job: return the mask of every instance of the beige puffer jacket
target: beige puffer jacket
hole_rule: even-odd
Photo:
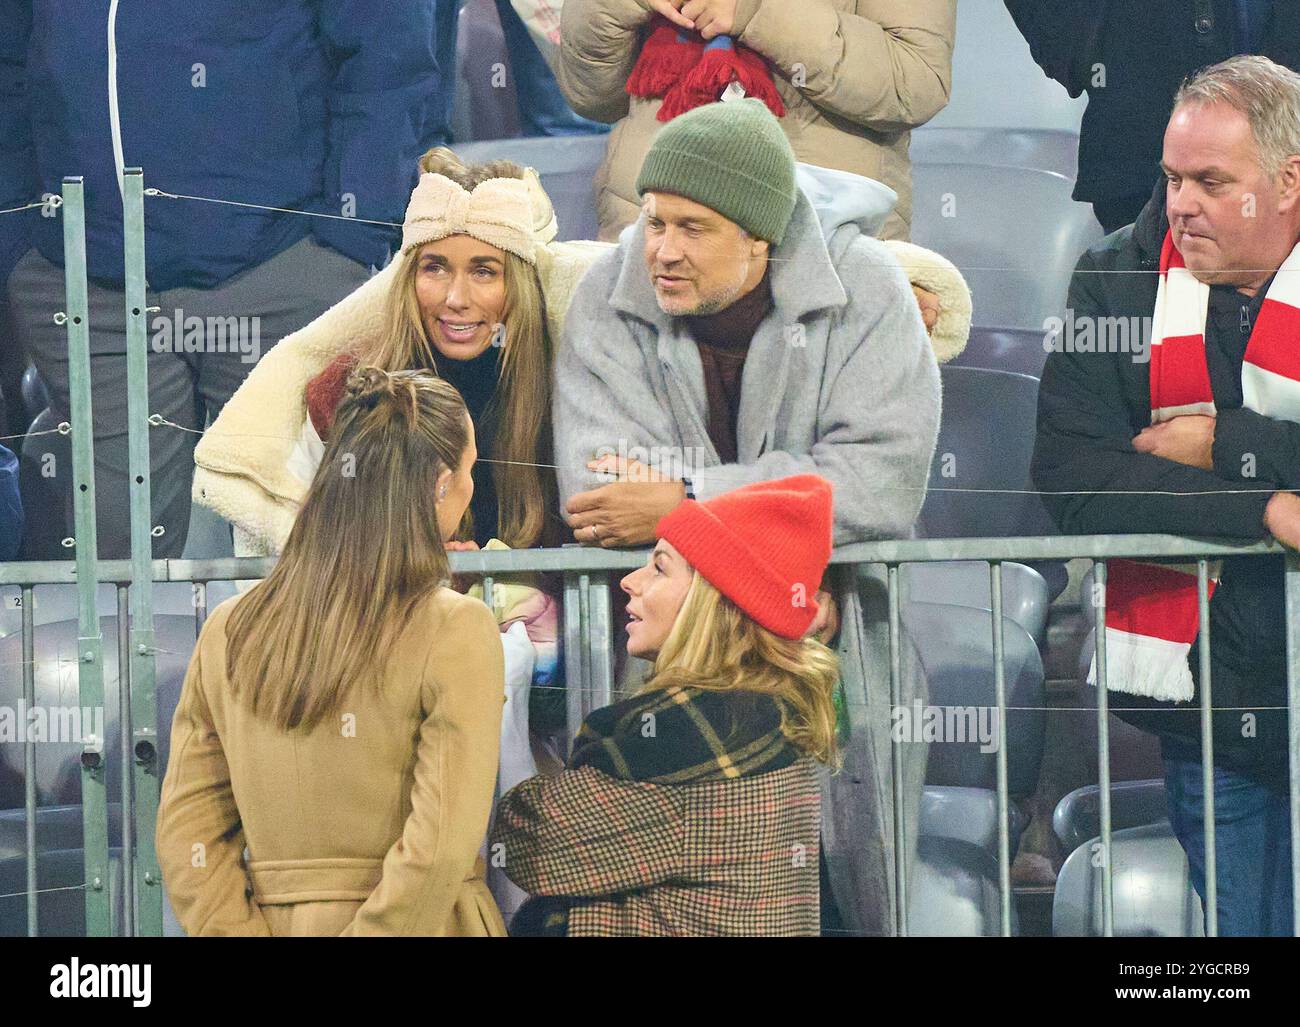
[[[881,238],[908,240],[911,220],[910,130],[927,122],[947,104],[951,87],[951,60],[955,36],[956,0],[736,0],[735,34],[739,42],[768,59],[787,113],[781,120],[798,161],[853,172],[885,183],[899,193],[898,205],[881,232]],[[646,0],[566,0],[562,13],[558,84],[577,114],[615,125],[594,184],[602,239],[612,241],[640,210],[634,181],[661,122],[655,118],[661,101],[628,97],[624,88],[653,15]]]

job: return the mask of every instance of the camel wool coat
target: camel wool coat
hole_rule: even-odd
[[[204,626],[187,674],[172,729],[171,754],[158,811],[156,847],[165,887],[181,925],[189,935],[506,935],[504,923],[484,880],[483,845],[493,799],[504,696],[503,651],[495,619],[485,604],[442,587],[423,600],[381,664],[344,699],[341,712],[306,730],[282,731],[233,695],[226,674],[226,623],[240,595],[218,605]]]

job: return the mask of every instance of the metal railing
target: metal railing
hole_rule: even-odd
[[[80,178],[65,179],[63,194],[71,400],[76,560],[0,563],[0,584],[22,587],[23,697],[35,705],[34,589],[42,585],[75,583],[78,588],[78,689],[82,707],[103,708],[104,684],[96,583],[117,586],[122,813],[123,934],[162,933],[161,879],[152,842],[160,787],[152,587],[155,582],[193,582],[196,632],[205,620],[207,583],[263,577],[273,563],[269,559],[155,560],[151,557],[143,219],[141,170],[127,169],[124,182],[131,512],[131,560],[97,560],[84,235],[84,200]],[[1200,667],[1207,880],[1207,934],[1216,930],[1212,706],[1207,560],[1229,556],[1285,554],[1286,635],[1292,853],[1300,849],[1300,557],[1274,544],[1239,546],[1159,535],[875,541],[840,547],[832,563],[886,568],[891,709],[901,705],[903,633],[899,569],[906,564],[971,560],[987,562],[997,725],[998,878],[1001,934],[1011,934],[1010,834],[1001,573],[1003,563],[1087,557],[1097,561],[1097,580],[1104,584],[1107,561],[1118,558],[1197,560],[1201,630]],[[642,565],[645,552],[566,547],[540,550],[459,552],[450,555],[453,572],[484,576],[484,596],[490,600],[495,575],[542,571],[562,572],[568,725],[572,734],[588,712],[611,701],[615,685],[611,591],[614,573]],[[104,750],[108,739],[98,739],[83,751],[80,770],[87,935],[111,934],[109,839]],[[1114,934],[1107,691],[1099,687],[1097,701],[1103,934]],[[28,932],[35,935],[38,922],[35,741],[28,737],[24,754]],[[895,853],[907,835],[900,745],[891,751]],[[907,860],[895,861],[897,932],[908,933]],[[1105,631],[1097,630],[1097,679],[1105,682]],[[1296,925],[1300,924],[1300,859],[1292,862]],[[1103,588],[1096,623],[1106,620]]]
[[[1001,575],[1002,563],[1089,557],[1096,561],[1097,580],[1104,584],[1106,563],[1115,558],[1198,560],[1201,628],[1200,708],[1205,788],[1207,934],[1215,934],[1216,922],[1212,706],[1206,561],[1229,556],[1285,554],[1291,822],[1293,852],[1300,818],[1300,715],[1300,557],[1274,544],[1238,546],[1159,535],[874,541],[839,548],[832,558],[833,565],[884,566],[889,608],[890,707],[900,707],[902,631],[900,569],[908,564],[972,560],[988,562],[997,736],[998,879],[1001,934],[1011,934],[1010,832]],[[484,576],[484,595],[490,597],[494,576],[530,572],[561,572],[564,578],[564,649],[570,738],[588,712],[613,701],[614,677],[611,591],[616,573],[641,566],[646,552],[569,548],[451,553],[454,573]],[[130,653],[120,691],[122,715],[119,734],[123,772],[122,860],[125,895],[123,933],[161,933],[160,880],[152,844],[159,781],[154,735],[155,695],[136,695],[134,675],[138,659],[153,659],[151,651]],[[83,768],[88,933],[107,933],[108,826],[102,779],[103,754],[88,752]],[[188,582],[196,585],[195,634],[207,616],[206,589],[208,582],[258,578],[268,573],[272,559],[223,558],[208,560],[152,560],[147,566],[146,582]],[[24,695],[34,704],[32,599],[36,586],[87,581],[86,572],[75,562],[0,563],[0,584],[23,587]],[[1097,689],[1097,711],[1103,935],[1114,933],[1108,699],[1105,689]],[[125,616],[127,591],[135,592],[138,568],[130,560],[96,562],[88,577],[118,586],[118,653],[128,652],[142,634]],[[26,755],[29,931],[36,926],[34,741],[28,740]],[[905,799],[898,744],[893,747],[894,851],[903,851]],[[103,692],[101,669],[84,657],[100,642],[95,636],[78,663],[82,702]],[[907,863],[896,859],[897,933],[907,934]],[[1106,655],[1103,630],[1097,632],[1097,678],[1104,680]],[[1105,623],[1105,589],[1098,591],[1097,624]],[[1294,895],[1300,895],[1296,864],[1293,860]],[[131,766],[136,772],[129,791],[125,775]],[[854,661],[843,661],[847,674]]]

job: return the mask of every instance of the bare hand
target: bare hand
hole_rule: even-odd
[[[469,588],[478,583],[480,579],[479,575],[466,573],[452,574],[450,586],[453,590],[463,594],[467,592]],[[447,552],[476,551],[481,549],[475,540],[464,540],[462,541],[450,541],[444,542],[444,547]]]
[[[1143,429],[1133,440],[1132,444],[1137,451],[1147,453],[1182,464],[1213,471],[1213,448],[1216,418],[1206,415],[1182,415]]]
[[[649,544],[655,541],[655,529],[659,519],[685,500],[685,487],[681,481],[654,481],[642,482],[620,481],[572,496],[566,505],[567,519],[577,541],[586,544],[598,544],[604,548]]]
[[[1267,503],[1264,515],[1264,525],[1270,533],[1278,542],[1293,549],[1300,549],[1300,496],[1284,492],[1274,493]]]
[[[913,283],[912,288],[918,304],[924,325],[928,334],[932,334],[936,325],[941,312],[941,306],[939,296]]]
[[[812,623],[806,632],[805,637],[812,636],[824,644],[828,644],[837,632],[839,628],[839,620],[837,604],[831,594],[826,591],[818,591],[815,595],[815,600],[818,605],[818,609]]]
[[[736,0],[688,0],[681,8],[681,14],[692,21],[696,30],[707,41],[719,35],[732,35],[735,23]]]
[[[675,25],[688,30],[692,30],[696,27],[693,22],[682,14],[680,10],[686,0],[639,0],[644,7],[663,16]]]

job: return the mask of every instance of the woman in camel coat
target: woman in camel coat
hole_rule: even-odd
[[[454,532],[473,494],[474,432],[464,402],[451,385],[425,373],[364,369],[351,376],[328,448],[276,566],[264,582],[218,606],[204,626],[178,703],[157,825],[156,846],[165,886],[179,920],[189,935],[504,935],[504,923],[484,880],[483,845],[495,786],[504,691],[502,646],[493,614],[483,603],[450,590],[444,539]]]

